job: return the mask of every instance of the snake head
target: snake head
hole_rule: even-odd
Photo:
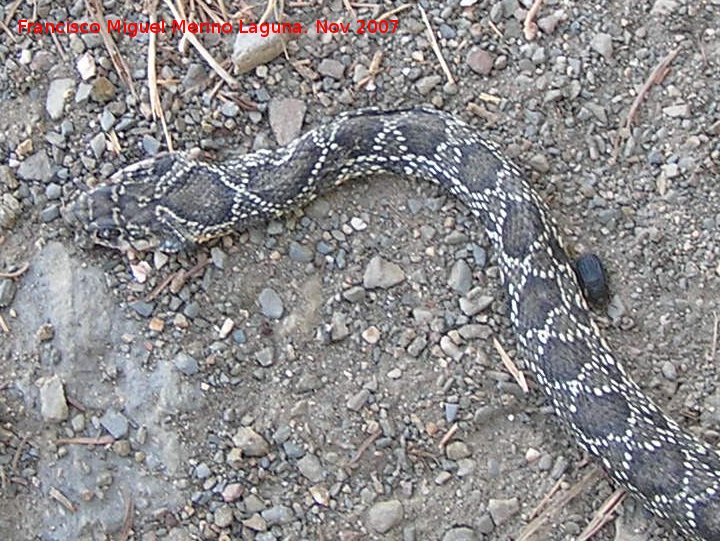
[[[139,162],[116,173],[107,185],[102,185],[82,193],[71,207],[72,218],[82,226],[95,244],[123,251],[133,250],[140,251],[158,249],[168,252],[176,252],[188,247],[192,243],[184,232],[173,224],[171,217],[164,216],[165,212],[162,202],[161,183],[159,179],[165,169],[172,165],[167,161],[172,159],[172,154],[167,156]]]

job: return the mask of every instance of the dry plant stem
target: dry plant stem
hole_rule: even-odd
[[[160,120],[165,138],[168,151],[172,152],[174,150],[173,145],[172,138],[168,129],[161,103],[159,96],[157,81],[156,54],[157,35],[151,32],[149,36],[148,57],[148,67],[147,71],[148,77],[148,87],[151,110],[155,118]],[[149,8],[150,13],[149,18],[151,24],[157,22],[157,0],[152,0],[152,4]]]
[[[544,0],[535,0],[527,13],[524,21],[523,30],[525,38],[529,41],[533,40],[536,38],[538,30],[535,19]]]
[[[594,469],[587,474],[577,483],[570,488],[554,506],[548,508],[541,514],[524,527],[516,539],[516,541],[530,541],[542,525],[567,505],[567,504],[601,478],[601,472],[596,468],[592,468]]]
[[[529,389],[525,378],[523,372],[519,370],[497,339],[493,337],[493,345],[500,356],[503,363],[506,368],[514,378],[524,393],[528,393]]]
[[[617,489],[608,497],[595,514],[593,518],[583,531],[578,537],[578,541],[587,541],[600,531],[604,526],[615,518],[615,513],[626,497],[627,493],[624,488]]]
[[[137,93],[132,80],[128,66],[118,49],[112,37],[107,31],[104,24],[104,20],[102,12],[102,4],[97,0],[85,0],[85,4],[88,11],[100,26],[100,32],[105,46],[115,69],[120,79],[130,90],[133,96],[137,98]]]
[[[441,52],[433,31],[425,11],[422,6],[418,5],[422,18],[427,30],[428,39],[430,40],[431,46],[447,79],[448,83],[455,84],[455,81]]]
[[[192,33],[185,33],[184,38],[188,40],[208,64],[226,83],[232,87],[238,86],[237,80],[232,77],[210,54]],[[180,20],[181,18],[175,5],[169,0],[164,0],[165,5],[166,5],[176,19]]]
[[[396,14],[411,8],[415,5],[414,4],[406,3],[390,10],[380,15],[376,20],[379,21],[389,18]]]
[[[645,82],[636,96],[628,112],[624,127],[629,128],[633,121],[636,115],[640,105],[654,84],[658,84],[663,80],[666,75],[670,65],[680,51],[678,47],[665,56],[657,66],[653,70]]]
[[[29,268],[29,262],[24,262],[17,270],[10,272],[4,273],[0,273],[0,278],[9,279],[17,278],[26,272]]]

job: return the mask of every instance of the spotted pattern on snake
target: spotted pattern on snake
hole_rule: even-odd
[[[347,181],[386,173],[433,181],[463,202],[484,226],[496,252],[509,304],[509,315],[521,355],[560,418],[583,450],[596,457],[613,479],[638,497],[650,512],[666,520],[689,539],[720,540],[720,453],[687,432],[662,412],[631,378],[611,351],[592,319],[554,222],[542,200],[529,185],[520,169],[502,155],[499,145],[482,138],[473,128],[449,114],[429,109],[417,108],[385,112],[369,109],[345,113],[276,150],[263,150],[217,163],[204,163],[181,153],[170,153],[134,164],[116,173],[109,183],[83,194],[74,206],[74,213],[97,243],[116,248],[179,250],[281,214]]]

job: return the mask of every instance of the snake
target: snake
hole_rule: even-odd
[[[555,222],[547,206],[528,181],[528,175],[503,153],[502,147],[454,115],[427,106],[386,111],[373,108],[344,112],[277,149],[264,149],[215,161],[204,161],[187,152],[166,152],[119,169],[108,181],[83,191],[72,205],[72,215],[94,243],[121,250],[184,251],[209,240],[279,216],[350,180],[399,176],[431,181],[462,202],[485,230],[497,259],[517,350],[561,422],[582,450],[594,458],[614,481],[630,492],[651,512],[689,540],[720,541],[720,453],[674,421],[640,388],[608,345],[590,311]]]

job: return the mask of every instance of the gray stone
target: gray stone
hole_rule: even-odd
[[[365,297],[366,293],[364,288],[360,286],[353,286],[343,291],[342,295],[345,300],[352,303],[356,303],[362,301]]]
[[[268,346],[256,352],[255,358],[259,365],[265,368],[271,366],[274,362],[274,357],[275,355],[273,346]]]
[[[58,120],[63,116],[65,102],[70,95],[75,86],[75,81],[69,77],[52,80],[49,86],[46,101],[46,110],[51,119]]]
[[[330,328],[330,336],[331,340],[335,342],[342,340],[347,337],[351,333],[345,321],[345,316],[341,313],[337,312],[333,314],[331,323]]]
[[[52,204],[43,209],[40,213],[40,218],[43,223],[48,223],[56,219],[60,216],[60,210],[58,204]]]
[[[432,75],[421,78],[415,83],[419,94],[424,96],[430,93],[437,85],[441,83],[442,79],[441,75]]]
[[[484,289],[478,287],[473,289],[464,297],[460,298],[459,303],[461,311],[468,316],[473,316],[488,308],[494,300],[492,296],[483,295]]]
[[[15,284],[12,279],[0,278],[0,307],[5,307],[9,306],[12,302],[14,298],[17,289]]]
[[[199,365],[196,359],[190,355],[184,352],[180,352],[174,357],[173,362],[174,366],[183,374],[187,376],[191,376],[195,374],[199,371]]]
[[[227,101],[223,103],[220,109],[222,115],[229,118],[233,118],[237,116],[240,110],[239,106],[235,102],[231,101]]]
[[[297,463],[298,469],[300,473],[313,483],[317,483],[323,480],[325,476],[325,472],[318,458],[313,454],[307,452]]]
[[[292,241],[289,246],[288,253],[289,257],[294,261],[306,263],[313,261],[314,257],[313,251],[308,247],[301,244],[295,241]]]
[[[404,514],[403,504],[398,500],[389,500],[387,501],[375,503],[368,511],[366,523],[369,529],[373,530],[374,532],[382,534],[386,533],[399,524],[403,520]]]
[[[43,378],[40,383],[40,402],[41,416],[45,421],[54,422],[58,422],[67,419],[69,413],[62,382],[57,374],[47,378]]]
[[[688,103],[684,104],[681,104],[669,106],[663,108],[663,113],[668,116],[674,118],[688,118],[690,115],[690,107]]]
[[[149,317],[152,315],[154,308],[155,304],[143,301],[135,301],[129,304],[130,308],[134,310],[137,314],[143,317]]]
[[[473,529],[463,526],[458,527],[454,527],[447,531],[445,533],[442,538],[442,541],[478,541],[478,537],[475,533]]]
[[[363,278],[363,284],[366,289],[381,288],[386,289],[394,286],[404,281],[405,277],[405,273],[399,265],[385,260],[379,256],[374,256],[370,261],[365,271]]]
[[[199,303],[195,301],[191,301],[184,306],[183,313],[186,317],[192,319],[196,318],[200,312],[200,307]]]
[[[198,63],[193,63],[188,66],[186,73],[181,82],[183,87],[186,92],[190,92],[203,87],[208,80],[207,72],[202,64]]]
[[[195,477],[199,479],[205,479],[209,477],[212,473],[210,469],[206,463],[202,462],[196,466],[195,471]]]
[[[115,115],[110,111],[106,107],[103,111],[100,118],[100,125],[103,131],[107,132],[113,127],[116,121]]]
[[[445,451],[446,455],[448,459],[456,461],[471,456],[471,451],[468,446],[464,442],[460,441],[452,441],[446,446]]]
[[[279,319],[282,317],[284,310],[283,302],[279,295],[271,288],[264,288],[261,292],[258,298],[262,314],[271,319]]]
[[[532,168],[541,173],[545,173],[549,171],[550,167],[549,162],[546,156],[542,154],[538,153],[530,157],[529,164]]]
[[[108,409],[100,419],[100,424],[116,439],[124,438],[128,434],[129,423],[127,418],[121,413],[112,409]]]
[[[220,528],[225,528],[229,527],[232,523],[234,519],[233,510],[229,505],[223,505],[214,512],[214,525]]]
[[[498,526],[505,522],[520,510],[518,499],[516,497],[508,499],[490,499],[488,503],[488,511],[490,514],[495,525]]]
[[[270,101],[268,109],[269,120],[270,126],[277,141],[281,145],[287,144],[299,135],[307,109],[305,102],[299,99],[291,98],[275,99]]]
[[[318,67],[318,72],[322,75],[331,77],[338,80],[342,79],[344,75],[345,67],[342,63],[336,60],[332,59],[324,58],[320,63]]]
[[[267,455],[270,449],[269,445],[265,439],[259,434],[249,427],[240,427],[232,438],[234,446],[241,450],[243,455],[249,457],[261,457]]]
[[[160,141],[151,135],[145,134],[142,139],[142,146],[146,154],[152,156],[156,155],[160,151],[161,145]]]
[[[45,152],[41,150],[25,159],[20,165],[17,171],[17,175],[22,179],[27,180],[35,180],[45,182],[50,181],[54,173],[51,163]]]
[[[466,62],[473,71],[481,75],[487,75],[491,72],[494,63],[494,59],[492,55],[486,51],[480,48],[474,47],[469,52],[466,58]]]
[[[363,388],[347,401],[347,405],[348,409],[355,411],[359,411],[365,404],[370,396],[370,390]]]
[[[603,33],[598,33],[593,36],[591,43],[591,47],[602,56],[606,61],[612,58],[613,51],[612,38],[609,34]]]
[[[664,17],[671,14],[678,6],[678,0],[655,0],[654,4],[650,11],[650,14],[653,15]]]
[[[249,71],[262,64],[266,64],[278,56],[283,52],[289,34],[276,32],[271,33],[267,36],[263,36],[258,33],[243,33],[237,32],[233,48],[232,59],[236,67],[236,71],[241,74]]]
[[[45,195],[48,200],[55,200],[60,199],[62,193],[62,189],[60,185],[56,183],[51,183],[46,186]]]
[[[211,259],[215,267],[221,270],[225,268],[227,259],[227,255],[220,247],[214,246],[216,247],[211,248]]]
[[[293,520],[293,515],[292,511],[289,507],[282,505],[276,505],[261,512],[261,515],[268,525],[269,526],[287,524]]]
[[[106,148],[106,140],[104,135],[101,131],[93,137],[90,142],[90,147],[96,159],[100,158],[104,152]]]
[[[472,282],[472,272],[468,264],[462,258],[461,260],[456,261],[451,269],[448,279],[448,283],[449,287],[461,294],[466,294],[470,289]]]

